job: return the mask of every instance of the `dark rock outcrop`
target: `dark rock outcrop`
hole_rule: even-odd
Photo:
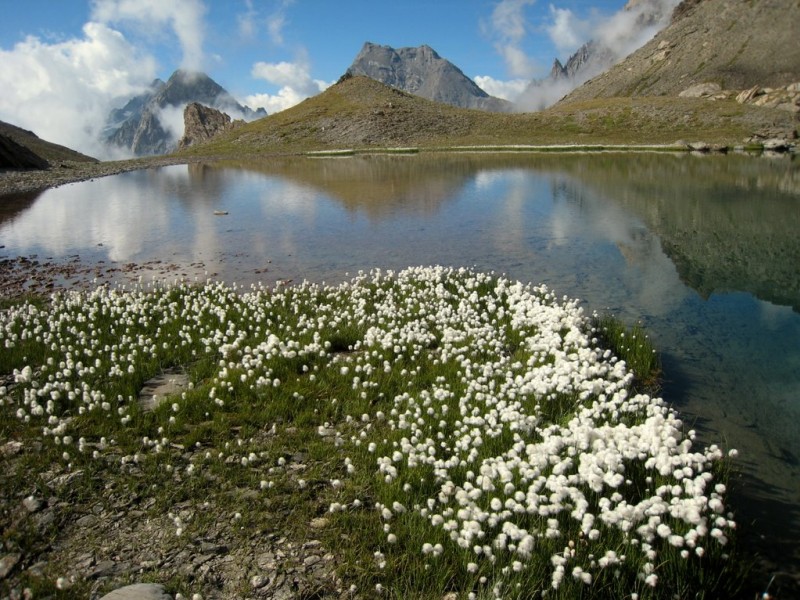
[[[232,129],[245,123],[241,120],[232,121],[229,115],[219,110],[195,102],[187,105],[184,111],[184,134],[177,145],[179,150],[210,139],[218,134]]]
[[[205,74],[177,70],[166,83],[157,79],[145,93],[131,99],[125,106],[110,113],[105,132],[105,141],[111,145],[140,156],[166,153],[174,149],[178,136],[164,123],[163,114],[165,109],[182,110],[187,103],[196,102],[223,110],[245,120],[252,120],[267,115],[262,107],[255,111],[238,103],[227,91]]]
[[[452,63],[442,58],[430,46],[410,47],[397,49],[366,42],[347,71],[348,75],[363,75],[400,90],[431,100],[463,108],[469,108],[497,112],[509,112],[512,108],[512,104],[506,101],[489,95]]]

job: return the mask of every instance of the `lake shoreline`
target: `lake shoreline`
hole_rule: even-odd
[[[359,148],[347,148],[315,151],[245,155],[237,158],[255,160],[274,157],[301,156],[316,158],[377,154],[462,153],[616,153],[681,153],[716,154],[739,153],[759,154],[774,151],[766,145],[740,146],[729,146],[699,142],[686,142],[680,141],[673,144],[560,144],[538,145],[484,145],[468,146],[381,148],[377,147]],[[90,162],[62,161],[45,170],[30,170],[0,169],[0,197],[34,193],[64,185],[127,172],[176,165],[229,160],[231,156],[194,156],[177,154],[112,161]],[[776,154],[795,154],[796,145],[778,148]]]

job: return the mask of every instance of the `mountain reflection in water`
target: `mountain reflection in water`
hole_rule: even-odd
[[[418,264],[455,265],[505,273],[512,278],[546,284],[559,293],[583,299],[588,310],[609,310],[629,322],[642,321],[662,354],[665,370],[664,395],[707,440],[722,440],[741,451],[740,521],[766,536],[768,543],[752,542],[780,569],[800,573],[800,435],[800,178],[798,162],[740,156],[710,157],[654,154],[544,155],[511,152],[502,154],[375,155],[340,158],[271,158],[253,163],[218,162],[133,172],[47,191],[24,202],[0,202],[0,257],[80,255],[82,261],[133,262],[164,260],[180,265],[185,273],[195,264],[227,281],[245,284],[290,279],[336,282],[363,268],[397,269]]]

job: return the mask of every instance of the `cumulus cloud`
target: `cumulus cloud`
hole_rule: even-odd
[[[264,107],[268,113],[278,112],[295,105],[307,98],[327,89],[332,84],[320,80],[312,79],[310,72],[310,64],[305,52],[301,52],[297,60],[293,62],[282,61],[273,63],[259,62],[253,66],[251,73],[254,78],[262,79],[273,85],[281,87],[276,94],[267,94],[263,93],[247,96],[244,101],[253,108]]]
[[[118,31],[98,22],[84,24],[82,37],[70,39],[56,43],[46,43],[37,37],[29,36],[9,50],[0,49],[0,90],[0,119],[33,131],[40,137],[98,157],[105,157],[105,150],[98,140],[106,116],[118,97],[139,94],[156,76],[156,63],[152,57],[139,51]]]
[[[530,82],[526,79],[517,79],[505,81],[492,78],[491,76],[477,76],[473,79],[479,87],[492,96],[514,102],[527,87]]]
[[[536,65],[521,48],[521,44],[528,32],[529,28],[525,15],[525,8],[535,3],[535,0],[503,0],[494,7],[489,23],[486,27],[491,38],[495,39],[495,49],[504,58],[508,71],[513,77],[522,78],[529,78],[533,76],[536,70]]]
[[[203,70],[203,46],[205,30],[204,19],[206,8],[202,0],[94,0],[92,14],[92,19],[102,23],[128,23],[150,35],[156,32],[161,32],[165,27],[170,29],[178,39],[183,53],[181,67],[188,70]]]

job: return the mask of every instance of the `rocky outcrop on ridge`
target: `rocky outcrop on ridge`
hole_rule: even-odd
[[[560,102],[566,103],[601,98],[639,96],[676,96],[698,84],[713,82],[722,90],[747,90],[757,86],[761,88],[781,88],[800,80],[800,45],[796,41],[800,25],[800,11],[795,0],[773,0],[758,2],[747,2],[740,0],[685,0],[674,10],[671,23],[641,48],[613,67],[576,89]]]
[[[178,143],[178,149],[182,149],[207,140],[222,132],[227,131],[244,124],[243,120],[232,120],[228,114],[216,109],[195,102],[187,105],[184,111],[184,134]]]
[[[409,47],[397,49],[366,42],[345,74],[353,76],[363,75],[400,90],[431,100],[463,108],[477,109],[494,112],[508,112],[514,107],[511,103],[489,95],[452,63],[441,57],[430,46]]]
[[[105,139],[108,144],[138,156],[160,154],[174,150],[179,134],[172,132],[163,117],[165,110],[182,110],[187,103],[196,102],[223,110],[229,114],[247,120],[253,120],[267,115],[263,107],[255,111],[238,103],[227,91],[205,74],[178,70],[165,83],[157,79],[146,92],[133,98],[123,107],[111,112],[105,132]]]

